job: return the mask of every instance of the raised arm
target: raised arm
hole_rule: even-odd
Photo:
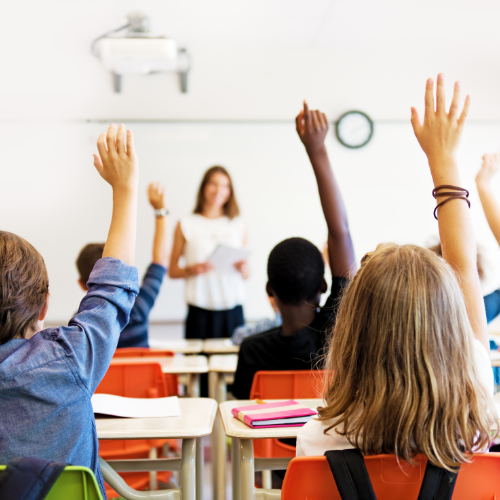
[[[434,103],[434,84],[432,79],[427,80],[425,95],[425,112],[423,124],[421,123],[416,109],[412,108],[411,121],[417,140],[427,156],[435,188],[444,185],[464,188],[457,165],[456,156],[459,142],[465,123],[470,101],[469,96],[466,97],[462,113],[458,115],[460,87],[458,82],[455,83],[453,98],[448,114],[446,108],[444,85],[444,77],[441,73],[437,78],[436,107]],[[476,245],[468,205],[463,199],[454,199],[438,208],[438,221],[443,257],[455,271],[465,300],[470,322],[476,338],[489,350],[489,346],[485,310],[477,268]],[[437,202],[442,203],[448,196],[439,196]],[[450,189],[445,189],[441,191],[449,193]]]
[[[354,270],[355,262],[353,245],[348,225],[347,216],[341,193],[332,170],[324,142],[328,129],[328,122],[324,113],[309,110],[306,102],[304,100],[304,108],[296,118],[296,124],[297,132],[305,148],[311,162],[316,177],[321,204],[328,228],[328,254],[332,276],[341,277],[346,277]]]
[[[113,257],[121,260],[130,265],[134,265],[136,233],[137,195],[138,173],[138,162],[134,147],[133,135],[131,130],[127,131],[126,144],[125,140],[125,126],[121,124],[116,132],[116,125],[112,124],[108,129],[107,133],[99,136],[97,144],[99,154],[94,154],[94,164],[102,178],[111,185],[113,192],[113,209],[111,222],[107,240],[103,252],[103,257]]]
[[[168,261],[168,237],[167,233],[168,229],[167,216],[156,216],[154,239],[153,244],[153,249],[152,262],[160,265],[166,268]],[[166,209],[165,192],[165,186],[158,181],[149,184],[148,189],[148,198],[151,205],[155,210]]]
[[[483,157],[483,164],[476,177],[476,184],[483,209],[489,226],[498,244],[500,245],[500,206],[490,185],[491,178],[500,170],[500,154],[485,154]]]

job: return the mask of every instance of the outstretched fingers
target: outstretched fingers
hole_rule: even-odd
[[[468,115],[470,104],[470,97],[468,94],[465,99],[464,106],[458,120],[458,124],[461,128],[465,123]]]
[[[446,114],[446,103],[444,83],[445,81],[444,76],[441,72],[437,78],[436,101],[436,113],[441,114]]]
[[[422,124],[419,117],[418,111],[414,108],[412,106],[411,111],[411,122],[414,132],[417,137],[421,130],[422,126]]]
[[[106,135],[106,139],[107,149],[110,156],[112,156],[116,154],[116,145],[115,141],[116,131],[116,126],[115,124],[111,124],[108,128]]]
[[[103,170],[103,164],[100,156],[98,155],[100,154],[93,154],[94,160],[94,165],[100,175],[102,176]]]
[[[434,88],[433,79],[429,78],[426,83],[425,98],[425,113],[424,120],[426,116],[430,116],[434,114]]]
[[[126,153],[125,148],[125,142],[124,138],[125,132],[125,126],[122,124],[120,124],[116,135],[116,151],[117,151],[119,155],[125,154]]]
[[[449,111],[449,118],[452,119],[456,119],[458,111],[459,100],[460,96],[460,86],[459,81],[455,82],[453,96]]]
[[[135,151],[134,138],[132,130],[128,129],[130,130],[127,130],[127,137],[126,142],[127,154],[130,158],[131,157],[135,155]]]

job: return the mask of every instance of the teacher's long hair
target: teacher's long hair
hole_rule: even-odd
[[[205,201],[204,196],[204,191],[206,186],[210,180],[211,176],[216,173],[220,173],[226,176],[229,180],[230,192],[230,196],[227,202],[224,204],[223,209],[224,214],[230,219],[237,217],[240,213],[239,207],[237,202],[231,177],[226,169],[221,166],[213,166],[206,171],[203,178],[198,191],[195,208],[193,213],[197,214],[201,214],[203,210],[203,205]]]

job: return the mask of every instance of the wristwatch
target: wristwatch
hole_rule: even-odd
[[[170,213],[169,212],[166,208],[158,208],[160,209],[155,209],[154,212],[156,218],[161,218],[166,216]]]

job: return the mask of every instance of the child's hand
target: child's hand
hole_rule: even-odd
[[[328,122],[325,114],[317,110],[310,111],[307,105],[306,101],[304,101],[304,107],[296,118],[296,130],[309,155],[322,151],[324,147],[324,142],[328,129]]]
[[[99,154],[94,154],[94,165],[103,179],[107,181],[114,189],[136,187],[138,180],[138,161],[134,146],[133,135],[131,130],[127,130],[126,146],[125,143],[125,127],[123,124],[119,126],[116,134],[116,124],[111,124],[106,134],[101,134],[98,139],[97,144]]]
[[[483,161],[482,166],[476,176],[476,184],[488,184],[493,176],[499,171],[500,167],[500,154],[499,153],[495,154],[485,154],[483,157]]]
[[[151,205],[154,209],[166,208],[165,195],[165,185],[160,182],[161,181],[157,181],[149,184],[148,189],[148,198]]]
[[[419,115],[415,108],[411,107],[411,121],[416,138],[428,158],[433,176],[444,172],[450,164],[454,163],[456,152],[469,108],[470,101],[469,96],[466,97],[463,109],[459,117],[458,114],[460,87],[458,82],[455,83],[453,97],[448,114],[446,110],[444,83],[444,74],[439,74],[437,80],[436,103],[436,110],[434,104],[434,84],[431,78],[427,80],[425,95],[425,107],[424,124],[420,122]]]

